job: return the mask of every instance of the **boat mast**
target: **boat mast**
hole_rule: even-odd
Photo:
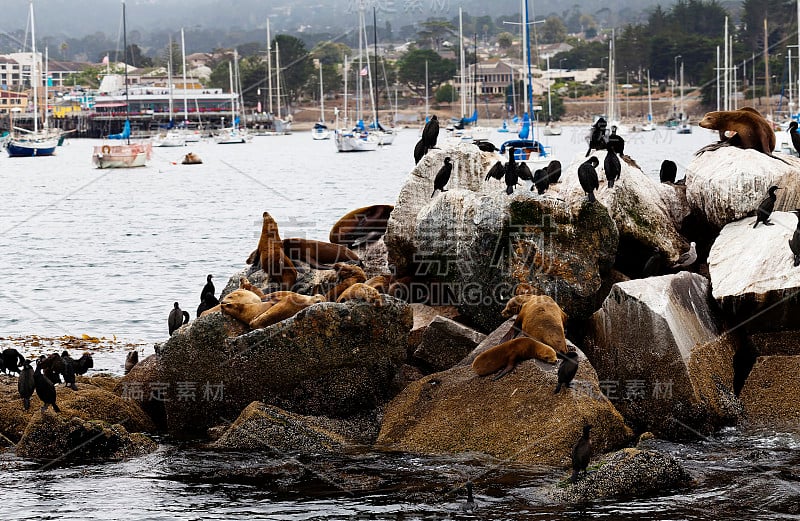
[[[466,117],[466,95],[465,60],[463,40],[463,21],[462,8],[459,6],[459,47],[460,59],[461,81],[461,87],[460,91],[461,95],[461,116],[462,118]]]
[[[363,44],[362,20],[363,14],[363,2],[359,2],[359,7],[359,48],[358,63],[357,86],[356,113],[356,118],[357,122],[362,121],[362,88],[361,73],[363,66],[362,58]]]
[[[548,79],[547,77],[548,85],[548,121],[552,120],[551,92],[552,75],[550,67],[550,56],[548,53],[547,59],[547,63]]]
[[[33,0],[30,0],[31,35],[32,39],[32,54],[31,77],[31,81],[33,88],[33,96],[34,132],[38,132],[38,87],[37,64],[37,60],[35,38],[35,26],[34,15]]]
[[[373,89],[372,72],[368,54],[368,40],[366,30],[365,20],[363,16],[363,10],[361,16],[361,29],[364,34],[364,53],[366,57],[367,63],[366,67],[367,71],[369,89],[368,90],[370,98],[373,121],[377,123],[376,104],[376,100],[373,99]],[[377,70],[375,73],[377,78]]]
[[[348,111],[348,88],[347,90],[348,84],[348,80],[347,57],[345,53],[343,63],[344,85],[344,125],[346,126],[348,123],[347,115]]]
[[[532,81],[531,60],[529,28],[529,23],[528,4],[527,0],[525,0],[525,22],[524,26],[525,42],[525,47],[527,51],[527,101],[529,113],[528,112],[531,128],[533,129],[534,118]],[[533,132],[531,129],[531,140],[534,140]]]
[[[376,8],[373,6],[373,22],[374,44],[375,70],[375,81],[374,90],[375,102],[373,106],[374,117],[375,119],[376,129],[379,125],[379,111],[378,102],[379,98],[378,77],[377,79],[378,71],[378,61],[377,38],[376,13]]]
[[[269,112],[270,116],[273,112],[272,95],[272,79],[271,72],[272,68],[271,61],[271,48],[270,25],[269,18],[267,18],[267,59],[268,93],[268,102]]]
[[[647,119],[648,123],[652,123],[652,108],[651,87],[649,69],[647,70],[648,92],[648,115]]]
[[[182,66],[183,72],[182,76],[183,84],[184,117],[184,126],[188,126],[188,102],[187,95],[188,97],[186,81],[187,83],[186,74],[186,56],[185,45],[184,30],[185,29],[181,28],[181,37],[182,59]]]
[[[425,122],[427,123],[429,115],[429,95],[428,90],[429,92],[428,81],[429,83],[428,74],[428,62],[426,59],[425,64]]]
[[[234,95],[233,72],[233,66],[231,62],[229,62],[229,79],[231,102],[231,128],[235,128],[235,100]],[[235,56],[235,50],[234,53]]]
[[[280,79],[280,65],[279,48],[279,44],[276,39],[275,53],[276,65],[275,64],[276,74],[276,95],[277,117],[279,119],[281,119],[281,102]]]
[[[320,60],[319,64],[320,76],[320,109],[321,111],[320,120],[323,124],[325,122],[324,111],[324,99],[323,78],[322,63]]]
[[[43,129],[48,129],[49,125],[47,124],[49,123],[47,115],[48,113],[48,96],[49,94],[47,81],[48,83],[49,66],[48,68],[49,56],[49,49],[47,46],[45,49],[43,82],[44,94],[43,98],[44,102],[43,113],[42,117],[43,125]]]
[[[128,51],[127,41],[126,20],[126,13],[125,0],[122,0],[123,24],[123,47],[124,45],[123,53],[124,77],[126,105],[126,121],[130,126],[129,117],[129,100],[128,77],[128,59],[127,55]],[[128,135],[125,142],[130,145],[130,135]]]
[[[168,68],[168,74],[169,104],[169,121],[172,122],[173,120],[173,113],[174,107],[173,92],[172,69],[172,45],[171,34],[169,37],[169,52],[167,68]]]

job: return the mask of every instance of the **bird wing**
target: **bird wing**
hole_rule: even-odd
[[[528,165],[524,163],[520,163],[518,167],[518,177],[524,180],[530,181],[534,180],[532,174]]]
[[[503,165],[501,161],[497,161],[490,169],[487,174],[485,180],[488,181],[490,177],[499,180],[503,178],[504,174],[504,170]]]

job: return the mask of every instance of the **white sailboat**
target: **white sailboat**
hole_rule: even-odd
[[[168,76],[169,108],[169,128],[161,129],[157,135],[152,139],[154,147],[180,147],[185,146],[186,142],[184,135],[180,130],[174,127],[174,122],[173,118],[174,110],[174,84],[172,78],[172,42],[170,36],[169,47],[169,57],[167,66]]]
[[[238,95],[234,88],[234,79],[233,66],[229,61],[229,78],[231,98],[231,117],[230,126],[223,128],[215,135],[214,139],[217,144],[242,144],[252,140],[252,136],[244,129],[239,126],[239,118],[237,108],[239,102]],[[234,62],[238,63],[238,53],[234,49]]]
[[[38,96],[38,85],[41,80],[37,73],[37,59],[35,40],[35,28],[33,0],[29,0],[30,10],[32,49],[31,79],[33,98],[33,120],[34,126],[33,131],[13,126],[13,131],[5,145],[9,157],[26,157],[49,156],[54,154],[60,135],[59,131],[54,132],[46,128],[39,129]],[[45,113],[47,96],[45,86]]]
[[[348,74],[347,59],[345,55],[344,60],[344,116],[342,126],[339,125],[338,111],[336,114],[336,129],[334,133],[334,142],[336,147],[339,152],[353,152],[372,151],[377,150],[378,144],[378,139],[373,135],[368,132],[357,112],[357,123],[354,127],[349,127],[347,110],[348,106],[347,100]]]
[[[102,145],[93,147],[92,162],[98,168],[128,168],[145,166],[152,153],[152,143],[131,143],[130,139],[131,133],[131,128],[129,116],[129,103],[128,80],[126,20],[125,0],[122,4],[123,26],[123,65],[125,69],[124,80],[126,118],[122,133],[107,136],[111,140],[124,140],[125,144],[116,144],[106,143]]]
[[[645,120],[642,124],[639,130],[642,131],[654,131],[656,127],[653,121],[652,99],[651,94],[651,88],[649,70],[647,71],[648,93],[648,112]]]
[[[608,128],[616,127],[616,134],[621,135],[627,133],[627,128],[622,125],[616,97],[616,76],[615,53],[615,33],[612,28],[612,37],[609,43],[609,66],[608,85],[607,114]]]
[[[270,22],[267,18],[267,56],[268,110],[263,124],[254,129],[254,134],[258,136],[275,136],[291,134],[292,116],[288,113],[285,119],[282,117],[281,108],[281,71],[279,49],[279,44],[277,39],[275,43],[275,89],[276,103],[274,106],[277,110],[277,113],[273,113],[273,96],[272,55],[270,28]]]
[[[687,117],[684,111],[684,64],[681,60],[680,75],[680,120],[677,129],[677,134],[692,134],[692,129]]]
[[[370,125],[369,132],[378,138],[379,145],[392,145],[396,133],[394,128],[386,128],[380,124],[378,113],[379,112],[378,103],[379,97],[377,77],[378,73],[377,31],[376,20],[376,10],[373,6],[373,21],[374,43],[375,69],[374,100],[372,100],[373,114],[373,121]],[[370,92],[372,92],[372,72],[369,67],[369,58],[367,58],[370,86]],[[363,12],[362,10],[361,20],[362,30],[366,31],[366,27],[363,18]],[[365,41],[367,40],[365,33]]]
[[[320,120],[314,126],[312,130],[312,138],[315,140],[323,140],[330,139],[331,132],[325,123],[324,102],[323,75],[322,63],[320,60],[319,65],[320,95]]]

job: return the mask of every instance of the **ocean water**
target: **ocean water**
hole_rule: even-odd
[[[412,155],[417,129],[402,130],[393,145],[374,152],[340,155],[330,141],[314,142],[306,131],[279,137],[260,137],[247,146],[203,143],[181,149],[157,148],[148,167],[130,170],[95,170],[90,163],[92,140],[71,140],[53,158],[0,158],[0,237],[0,335],[111,336],[149,345],[167,338],[167,315],[176,300],[193,316],[208,272],[214,274],[218,293],[259,241],[262,211],[267,210],[278,220],[282,235],[326,240],[332,223],[351,209],[372,204],[391,203],[414,165]],[[681,459],[695,480],[694,486],[655,498],[605,501],[583,505],[551,506],[541,488],[565,478],[563,469],[520,467],[477,456],[439,458],[357,451],[334,457],[276,457],[266,454],[217,453],[165,440],[155,454],[116,463],[69,466],[20,460],[8,452],[0,453],[0,519],[303,519],[499,519],[568,520],[593,518],[642,520],[689,519],[800,519],[800,436],[784,433],[748,433],[728,428],[707,439],[687,444],[661,443],[661,448]],[[657,178],[662,159],[675,160],[680,178],[695,151],[716,137],[697,127],[692,135],[678,135],[665,130],[627,136],[626,152],[649,174]],[[562,135],[544,138],[564,165],[582,159],[588,127],[565,127]],[[460,507],[465,499],[462,487],[468,479],[474,482],[478,510],[465,514]],[[101,358],[95,369],[120,373],[123,353]],[[202,157],[204,165],[183,166],[179,160],[190,150]],[[494,134],[491,139],[498,145],[509,135]]]

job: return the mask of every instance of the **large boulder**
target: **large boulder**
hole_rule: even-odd
[[[800,312],[800,267],[794,266],[792,253],[788,244],[797,225],[797,216],[788,212],[773,212],[771,219],[773,226],[760,225],[753,229],[754,218],[743,219],[726,225],[713,244],[708,260],[713,296],[734,323],[742,323],[746,331],[772,331],[797,328],[797,317]],[[748,320],[757,315],[759,320]]]
[[[406,357],[407,338],[412,322],[411,312],[407,304],[386,296],[382,307],[355,301],[316,304],[277,324],[229,338],[225,318],[220,312],[206,315],[183,327],[161,346],[159,360],[160,376],[169,433],[182,436],[203,435],[210,426],[235,419],[230,416],[256,400],[300,414],[345,417],[373,409],[393,396],[397,385],[397,375]]]
[[[800,356],[766,356],[758,358],[745,383],[740,395],[744,407],[746,423],[755,428],[764,428],[783,431],[788,430],[797,432],[800,428],[800,401],[796,400],[800,393],[800,380],[797,376],[800,372]]]
[[[485,172],[497,158],[484,155],[473,145],[459,147],[429,153],[414,170],[399,194],[397,203],[389,221],[385,238],[389,253],[389,262],[396,267],[399,275],[411,275],[437,282],[430,292],[443,300],[436,303],[457,303],[461,312],[480,329],[490,331],[503,321],[499,314],[515,285],[524,282],[553,297],[572,318],[588,317],[599,305],[602,277],[612,266],[617,252],[618,238],[617,229],[604,206],[586,203],[573,213],[565,202],[549,197],[538,196],[521,186],[509,197],[497,180],[484,181]],[[454,158],[454,171],[446,193],[431,196],[432,179],[443,156]]]
[[[253,402],[244,409],[237,419],[212,446],[221,449],[248,450],[269,450],[279,454],[294,453],[319,454],[339,451],[350,443],[346,439],[321,425],[312,418],[291,413],[274,406],[266,405],[260,402]]]
[[[655,247],[673,262],[680,254],[689,247],[677,231],[684,218],[689,214],[688,208],[682,203],[679,192],[675,187],[661,184],[644,174],[638,166],[633,166],[624,160],[620,159],[621,173],[613,188],[609,188],[604,169],[605,150],[599,150],[592,153],[600,162],[597,171],[600,183],[596,195],[597,200],[607,208],[618,229],[621,242],[631,242],[642,246],[643,251],[649,254]],[[580,185],[577,173],[579,166],[588,159],[582,155],[574,159],[563,175],[559,193],[571,205],[573,213],[577,213],[586,198],[585,192]]]
[[[434,372],[447,369],[458,363],[483,341],[486,335],[445,317],[438,316],[433,319],[424,332],[420,343],[414,352],[414,358],[422,362]]]
[[[704,216],[708,222],[718,229],[729,223],[755,214],[756,209],[771,185],[777,185],[785,189],[779,190],[775,210],[788,211],[799,207],[800,200],[800,159],[783,154],[776,154],[780,159],[773,158],[755,150],[729,146],[713,151],[708,151],[694,157],[686,170],[686,186],[687,198],[692,209]]]
[[[703,276],[682,271],[678,274],[623,282],[614,285],[602,308],[593,315],[585,348],[604,386],[605,391],[632,427],[640,431],[650,430],[666,438],[694,437],[695,432],[707,433],[736,419],[737,409],[733,389],[733,358],[736,351],[734,340],[726,335],[721,337],[720,323],[710,302],[709,283]]]
[[[562,488],[551,491],[551,497],[559,502],[580,503],[609,498],[624,498],[645,497],[658,494],[672,489],[689,486],[691,478],[681,464],[670,455],[650,449],[627,448],[607,456],[597,464],[598,468],[593,469],[575,483],[571,483]]]
[[[78,417],[59,414],[50,410],[45,412],[37,411],[27,426],[16,448],[17,456],[25,458],[55,460],[67,462],[85,463],[92,460],[117,460],[145,454],[155,450],[158,446],[153,440],[140,433],[130,434],[122,424],[111,424],[98,420],[84,420]]]
[[[556,366],[532,360],[522,362],[509,374],[498,380],[477,376],[470,367],[461,366],[427,376],[411,384],[388,405],[377,442],[379,448],[429,454],[455,454],[469,452],[480,452],[511,462],[551,465],[569,465],[573,442],[580,437],[584,423],[590,423],[597,434],[596,450],[600,452],[612,450],[625,444],[631,433],[614,407],[601,393],[596,374],[582,355],[573,388],[553,394],[557,381]]]

